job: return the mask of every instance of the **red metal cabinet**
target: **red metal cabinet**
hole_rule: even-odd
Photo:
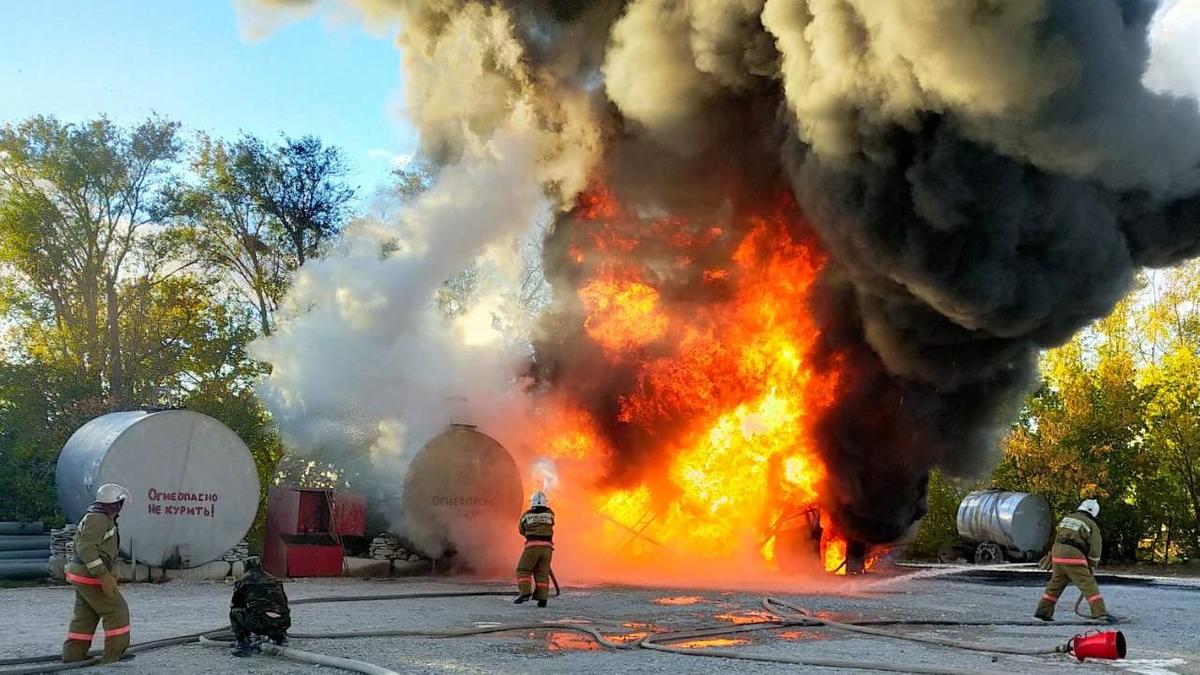
[[[343,568],[343,551],[339,535],[362,535],[365,519],[365,498],[357,495],[336,495],[329,490],[277,486],[270,488],[264,547],[263,563],[268,572],[281,577],[325,576],[340,576]]]
[[[338,535],[363,536],[365,531],[366,511],[366,499],[364,495],[344,494],[336,494],[334,498],[336,532]]]

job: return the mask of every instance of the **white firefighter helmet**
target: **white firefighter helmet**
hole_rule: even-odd
[[[1097,501],[1093,499],[1084,500],[1079,506],[1078,510],[1088,513],[1093,517],[1098,517],[1100,507]]]
[[[96,501],[105,504],[110,504],[127,500],[129,495],[128,489],[118,484],[109,483],[103,485],[97,490],[96,497]]]
[[[535,492],[531,495],[530,502],[530,507],[545,507],[549,503],[545,492],[540,490]]]

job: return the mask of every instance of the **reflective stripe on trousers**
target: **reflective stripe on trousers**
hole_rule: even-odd
[[[75,574],[69,572],[65,575],[68,582],[82,585],[100,587],[104,584],[99,579]]]

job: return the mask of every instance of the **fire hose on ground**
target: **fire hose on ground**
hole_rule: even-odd
[[[676,647],[671,644],[690,640],[783,628],[820,626],[877,637],[904,640],[981,652],[1035,656],[1070,653],[1072,640],[1054,647],[1025,649],[981,644],[957,640],[906,634],[883,630],[875,626],[996,626],[1000,625],[1043,626],[1048,624],[1026,621],[872,620],[843,622],[821,617],[808,610],[767,596],[762,602],[763,608],[776,618],[734,626],[725,625],[682,632],[649,635],[636,642],[613,642],[593,627],[563,622],[539,622],[508,624],[458,630],[391,630],[307,633],[289,633],[294,639],[334,639],[384,637],[416,637],[448,639],[517,631],[567,631],[581,633],[605,648],[616,650],[643,649],[681,655],[754,661],[801,666],[931,674],[957,673],[963,670],[846,659],[799,658],[737,652],[725,650]],[[331,603],[500,596],[512,596],[512,591],[451,591],[376,595],[330,596],[293,600],[292,605]],[[268,653],[299,661],[377,675],[395,672],[373,664],[264,643],[263,647]],[[222,627],[134,644],[127,651],[132,654],[173,646],[197,643],[212,646],[229,647],[230,628]],[[98,664],[97,658],[71,663],[55,663],[61,656],[54,654],[35,657],[0,659],[0,666],[32,666],[13,670],[0,670],[0,675],[21,675],[79,669]],[[1082,622],[1064,622],[1055,625],[1094,625]]]

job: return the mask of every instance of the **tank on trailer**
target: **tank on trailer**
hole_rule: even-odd
[[[404,534],[430,558],[440,558],[453,551],[455,563],[481,572],[509,568],[513,552],[496,543],[515,537],[516,522],[523,509],[524,498],[520,472],[513,458],[499,442],[470,425],[454,424],[427,443],[414,457],[408,468],[403,486]]]
[[[235,433],[211,417],[189,410],[116,412],[92,420],[71,435],[59,458],[55,480],[60,504],[70,522],[81,519],[100,485],[111,482],[123,485],[132,493],[120,516],[122,551],[139,562],[154,566],[190,568],[215,560],[242,540],[256,516],[260,497],[258,471],[246,446]]]
[[[1005,558],[1016,560],[1029,560],[1037,557],[1046,546],[1051,531],[1051,514],[1049,505],[1044,497],[1027,493],[996,490],[970,492],[961,502],[957,512],[957,529],[960,536],[977,545],[975,555],[976,563],[1002,562]]]

